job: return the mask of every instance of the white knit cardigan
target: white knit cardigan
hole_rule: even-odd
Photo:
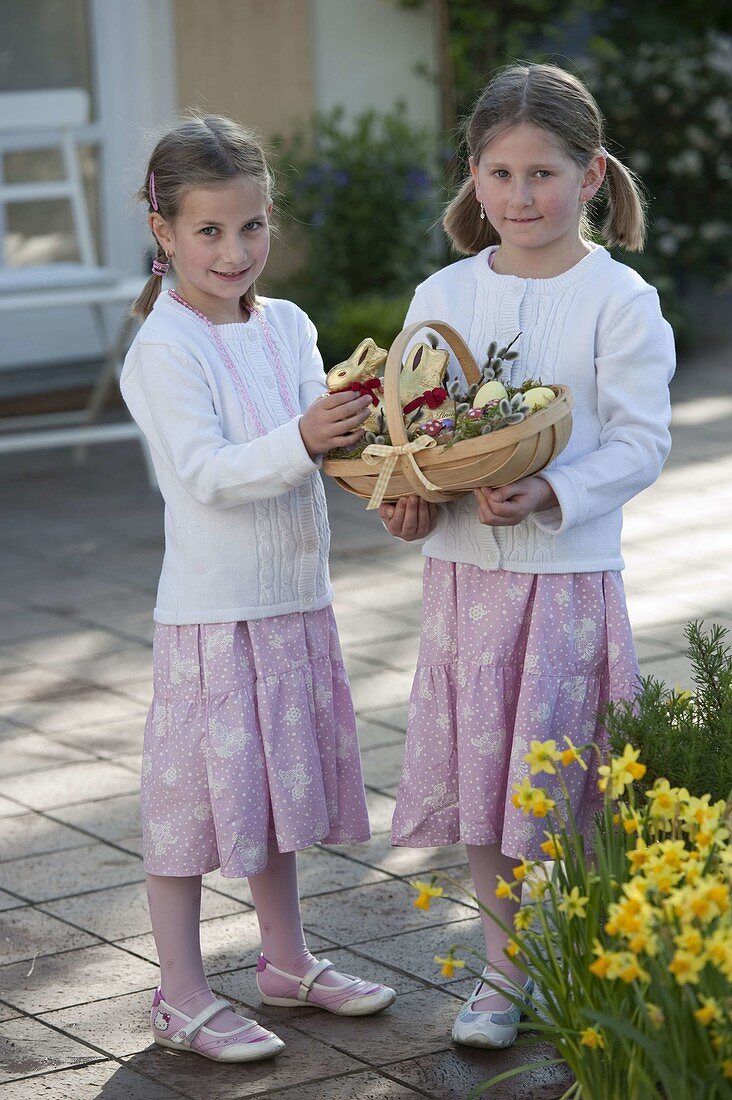
[[[529,377],[568,385],[574,398],[572,435],[566,448],[541,475],[553,488],[560,506],[530,516],[516,527],[492,527],[480,524],[472,493],[440,507],[438,527],[422,546],[425,556],[515,572],[550,573],[623,569],[620,542],[623,504],[656,480],[670,448],[670,403],[668,387],[675,365],[673,333],[661,313],[657,293],[632,269],[612,259],[606,249],[591,245],[589,253],[571,269],[554,278],[528,279],[494,273],[489,264],[490,248],[438,271],[417,288],[404,324],[430,319],[445,320],[463,336],[480,365],[492,340],[507,345],[520,331],[518,359],[510,363],[510,384],[517,385]],[[452,374],[460,370],[453,358]]]
[[[154,615],[157,623],[190,624],[257,619],[291,612],[320,609],[333,601],[328,569],[329,533],[324,492],[318,466],[309,457],[299,431],[300,415],[292,419],[283,401],[261,326],[256,320],[215,326],[242,378],[267,434],[261,435],[244,410],[235,385],[204,323],[167,294],[162,293],[129,350],[121,377],[121,390],[131,413],[148,441],[165,506],[165,552]],[[314,326],[300,309],[288,301],[259,298],[284,367],[292,403],[303,412],[326,387]]]

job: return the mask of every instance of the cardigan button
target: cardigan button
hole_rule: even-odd
[[[313,553],[317,548],[317,543],[313,540],[309,540],[304,545],[304,550],[308,553]]]
[[[304,598],[303,602],[307,605],[309,605],[313,603],[314,597],[311,595],[306,595]]]
[[[303,497],[308,496],[309,492],[309,487],[305,484],[301,484],[298,488],[297,492],[299,496]]]

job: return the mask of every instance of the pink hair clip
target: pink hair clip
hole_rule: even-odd
[[[150,171],[149,182],[148,188],[150,201],[153,211],[158,212],[159,208],[156,196],[154,172]]]

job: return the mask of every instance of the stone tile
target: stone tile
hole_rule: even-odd
[[[420,877],[427,872],[463,863],[465,858],[465,847],[461,844],[428,848],[418,848],[396,847],[391,845],[389,834],[376,834],[369,842],[351,846],[348,850],[348,857],[364,862],[394,875],[409,877]]]
[[[379,707],[398,707],[407,702],[411,688],[412,678],[411,673],[394,671],[369,665],[366,675],[349,676],[354,706],[357,712],[369,714],[375,697],[379,699]]]
[[[373,706],[365,706],[357,710],[358,717],[393,729],[403,736],[406,730],[408,713],[408,691],[403,705]]]
[[[112,632],[94,628],[84,628],[74,624],[72,628],[54,636],[33,637],[20,641],[1,641],[2,648],[1,652],[18,660],[29,660],[39,665],[60,666],[68,670],[74,667],[82,666],[85,661],[100,655],[119,652],[138,645],[135,641]]]
[[[351,1074],[328,1081],[320,1081],[316,1084],[277,1093],[285,1100],[289,1098],[300,1100],[409,1100],[420,1095],[407,1087],[396,1083],[374,1071]]]
[[[42,1014],[37,1018],[63,1031],[73,1038],[89,1043],[117,1059],[143,1051],[151,1046],[150,1013],[153,992],[147,990],[96,1001]]]
[[[91,888],[103,888],[141,881],[144,876],[141,861],[135,857],[124,853],[103,842],[97,842],[76,850],[72,860],[64,850],[7,862],[2,867],[3,882],[7,888],[36,902],[45,901],[87,891]]]
[[[62,744],[30,729],[14,726],[5,730],[0,740],[1,749],[0,756],[0,776],[11,776],[34,772],[53,767],[57,765],[90,759],[90,754],[83,749]]]
[[[0,780],[0,794],[10,794],[27,808],[42,810],[53,809],[86,801],[91,790],[99,800],[118,795],[139,792],[139,780],[127,769],[105,761],[98,762],[73,764],[24,776]]]
[[[659,656],[651,660],[645,661],[641,666],[641,675],[646,676],[651,675],[664,682],[670,688],[680,686],[685,689],[692,688],[692,668],[689,658],[680,654],[667,656]]]
[[[463,920],[470,915],[470,909],[452,901],[434,907],[427,913],[416,910],[412,904],[415,894],[412,888],[397,879],[384,882],[358,888],[341,893],[303,899],[302,910],[304,927],[343,946],[391,936],[401,932],[427,929],[431,925]]]
[[[86,685],[81,681],[70,678],[62,673],[47,667],[26,665],[11,672],[4,672],[0,681],[0,704],[22,701],[41,701],[58,698],[84,689]],[[2,621],[0,617],[0,631],[2,628]]]
[[[404,746],[404,732],[373,722],[361,717],[358,721],[358,734],[360,749],[364,751],[395,744]]]
[[[438,990],[419,990],[400,997],[388,1008],[374,1016],[362,1018],[339,1017],[316,1013],[304,1015],[293,1022],[293,1027],[325,1042],[373,1066],[384,1065],[401,1057],[406,1049],[415,1059],[436,1051],[444,1050],[450,1046],[450,1032],[455,1014],[455,1001]]]
[[[13,646],[17,651],[17,644],[30,638],[43,639],[49,636],[62,634],[70,632],[70,626],[68,620],[39,610],[25,608],[16,614],[5,614],[0,617],[0,645],[7,646]]]
[[[138,835],[141,830],[139,793],[136,793],[87,802],[80,802],[73,805],[57,808],[52,811],[52,816],[92,835],[104,840],[119,842],[123,837],[127,838]],[[126,770],[125,779],[129,782]]]
[[[358,951],[377,961],[386,963],[427,983],[448,989],[458,981],[464,981],[465,971],[456,971],[456,977],[448,980],[441,975],[439,964],[435,963],[435,956],[444,956],[451,945],[457,945],[455,954],[477,972],[484,966],[485,946],[480,919],[467,907],[459,906],[465,919],[439,925],[426,926],[414,931],[405,931],[390,937],[363,942],[358,945]],[[433,903],[429,915],[438,914],[438,903]]]
[[[382,872],[351,861],[339,854],[340,849],[331,849],[325,846],[313,846],[298,854],[298,877],[300,897],[331,893],[384,880],[388,877]],[[242,900],[252,906],[253,902],[247,879],[224,878],[218,870],[204,877],[204,882],[212,889]],[[344,852],[350,852],[350,846]]]
[[[14,817],[0,818],[0,862],[60,850],[66,850],[88,844],[88,839],[83,834],[39,813],[23,813]]]
[[[0,1083],[6,1082],[32,1074],[79,1065],[99,1060],[100,1056],[96,1052],[53,1030],[37,1020],[24,1017],[3,1024],[0,1035]]]
[[[253,909],[226,916],[218,917],[205,921],[201,927],[201,943],[206,970],[208,974],[220,973],[255,965],[261,948],[258,923]],[[119,941],[119,946],[157,964],[157,954],[152,934],[133,937]],[[313,950],[332,946],[333,940],[319,936],[309,936],[308,941]]]
[[[137,681],[150,674],[152,665],[152,655],[151,646],[129,643],[128,647],[120,651],[92,656],[82,661],[68,662],[76,668],[76,674],[85,680],[103,687],[116,687],[125,683]]]
[[[105,940],[114,941],[150,933],[150,919],[144,882],[140,881],[133,884],[98,890],[80,895],[46,903],[41,907],[43,911],[84,929]],[[202,921],[242,911],[242,903],[205,888],[202,892]]]
[[[6,1002],[27,1013],[36,1014],[143,990],[152,991],[157,983],[159,974],[157,966],[112,945],[93,945],[37,958],[31,975],[28,960],[0,968],[0,987]],[[79,943],[93,943],[93,938],[85,933],[69,929]],[[50,923],[62,924],[43,914],[37,914]],[[44,938],[37,937],[35,942],[50,946]]]
[[[362,765],[365,784],[372,787],[381,788],[393,787],[397,785],[400,778],[404,754],[404,744],[401,739],[396,745],[385,745],[362,752]]]
[[[91,686],[71,696],[63,696],[51,701],[10,703],[6,706],[7,716],[10,720],[24,723],[46,734],[61,734],[76,727],[133,717],[138,714],[144,718],[147,709],[141,702]]]
[[[14,896],[0,889],[0,911],[6,911],[20,907],[25,905],[25,901]]]
[[[124,696],[144,705],[146,709],[149,708],[153,696],[152,675],[150,674],[140,678],[115,685],[114,690]]]
[[[140,751],[142,745],[146,714],[136,709],[134,715],[127,718],[75,727],[54,735],[56,739],[102,758],[113,758],[121,754]]]
[[[35,909],[25,906],[7,910],[0,914],[0,965],[11,964],[21,960],[32,960],[37,954],[67,951],[74,948],[83,947],[98,942],[96,938]],[[0,990],[9,988],[0,979]],[[23,965],[27,972],[30,964],[26,961]],[[37,961],[36,968],[40,965]]]
[[[414,608],[421,604],[422,592],[421,578],[417,576],[392,575],[384,576],[382,571],[379,571],[376,593],[369,583],[354,583],[354,577],[345,577],[337,581],[335,587],[337,597],[342,603],[372,611],[375,607],[393,609],[408,606]]]
[[[516,1047],[498,1051],[484,1052],[466,1047],[457,1047],[382,1066],[384,1071],[436,1100],[462,1100],[486,1081],[527,1061],[535,1062],[556,1057],[556,1050],[549,1043],[539,1043],[526,1051]],[[573,1076],[565,1065],[534,1069],[492,1087],[487,1094],[493,1100],[559,1100],[573,1082]]]
[[[51,1100],[97,1100],[102,1097],[106,1100],[172,1100],[183,1097],[182,1093],[172,1090],[160,1082],[152,1081],[134,1071],[132,1067],[122,1066],[112,1061],[100,1061],[79,1068],[36,1076],[9,1083],[3,1086],[3,1100],[41,1100],[44,1096]]]
[[[361,641],[375,638],[386,639],[396,635],[403,636],[414,623],[406,621],[402,613],[396,614],[381,614],[375,611],[367,611],[356,608],[346,608],[341,606],[336,609],[336,616],[340,640],[345,648]]]
[[[325,1043],[286,1026],[278,1026],[277,1033],[286,1044],[286,1049],[275,1058],[253,1063],[232,1074],[232,1066],[221,1065],[184,1053],[156,1050],[135,1055],[129,1064],[149,1078],[163,1082],[193,1100],[237,1100],[248,1097],[270,1098],[280,1095],[281,1091],[291,1086],[293,1099],[299,1097],[301,1088],[363,1069],[363,1064]]]
[[[27,808],[21,805],[16,801],[0,795],[0,820],[9,817],[27,814]]]
[[[366,790],[366,798],[372,835],[390,831],[395,804],[394,798],[372,790]]]
[[[411,630],[401,635],[360,643],[354,643],[347,649],[347,654],[382,665],[405,672],[412,676],[416,666],[419,647],[419,634]]]

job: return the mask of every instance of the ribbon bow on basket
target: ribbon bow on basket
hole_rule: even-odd
[[[394,446],[383,444],[369,444],[361,454],[361,458],[369,465],[375,465],[383,459],[384,463],[381,469],[367,506],[367,510],[377,509],[383,501],[386,490],[397,461],[402,456],[407,456],[415,474],[421,483],[428,491],[439,492],[439,488],[426,478],[413,457],[414,453],[437,444],[436,440],[428,436],[421,436],[413,441]]]

